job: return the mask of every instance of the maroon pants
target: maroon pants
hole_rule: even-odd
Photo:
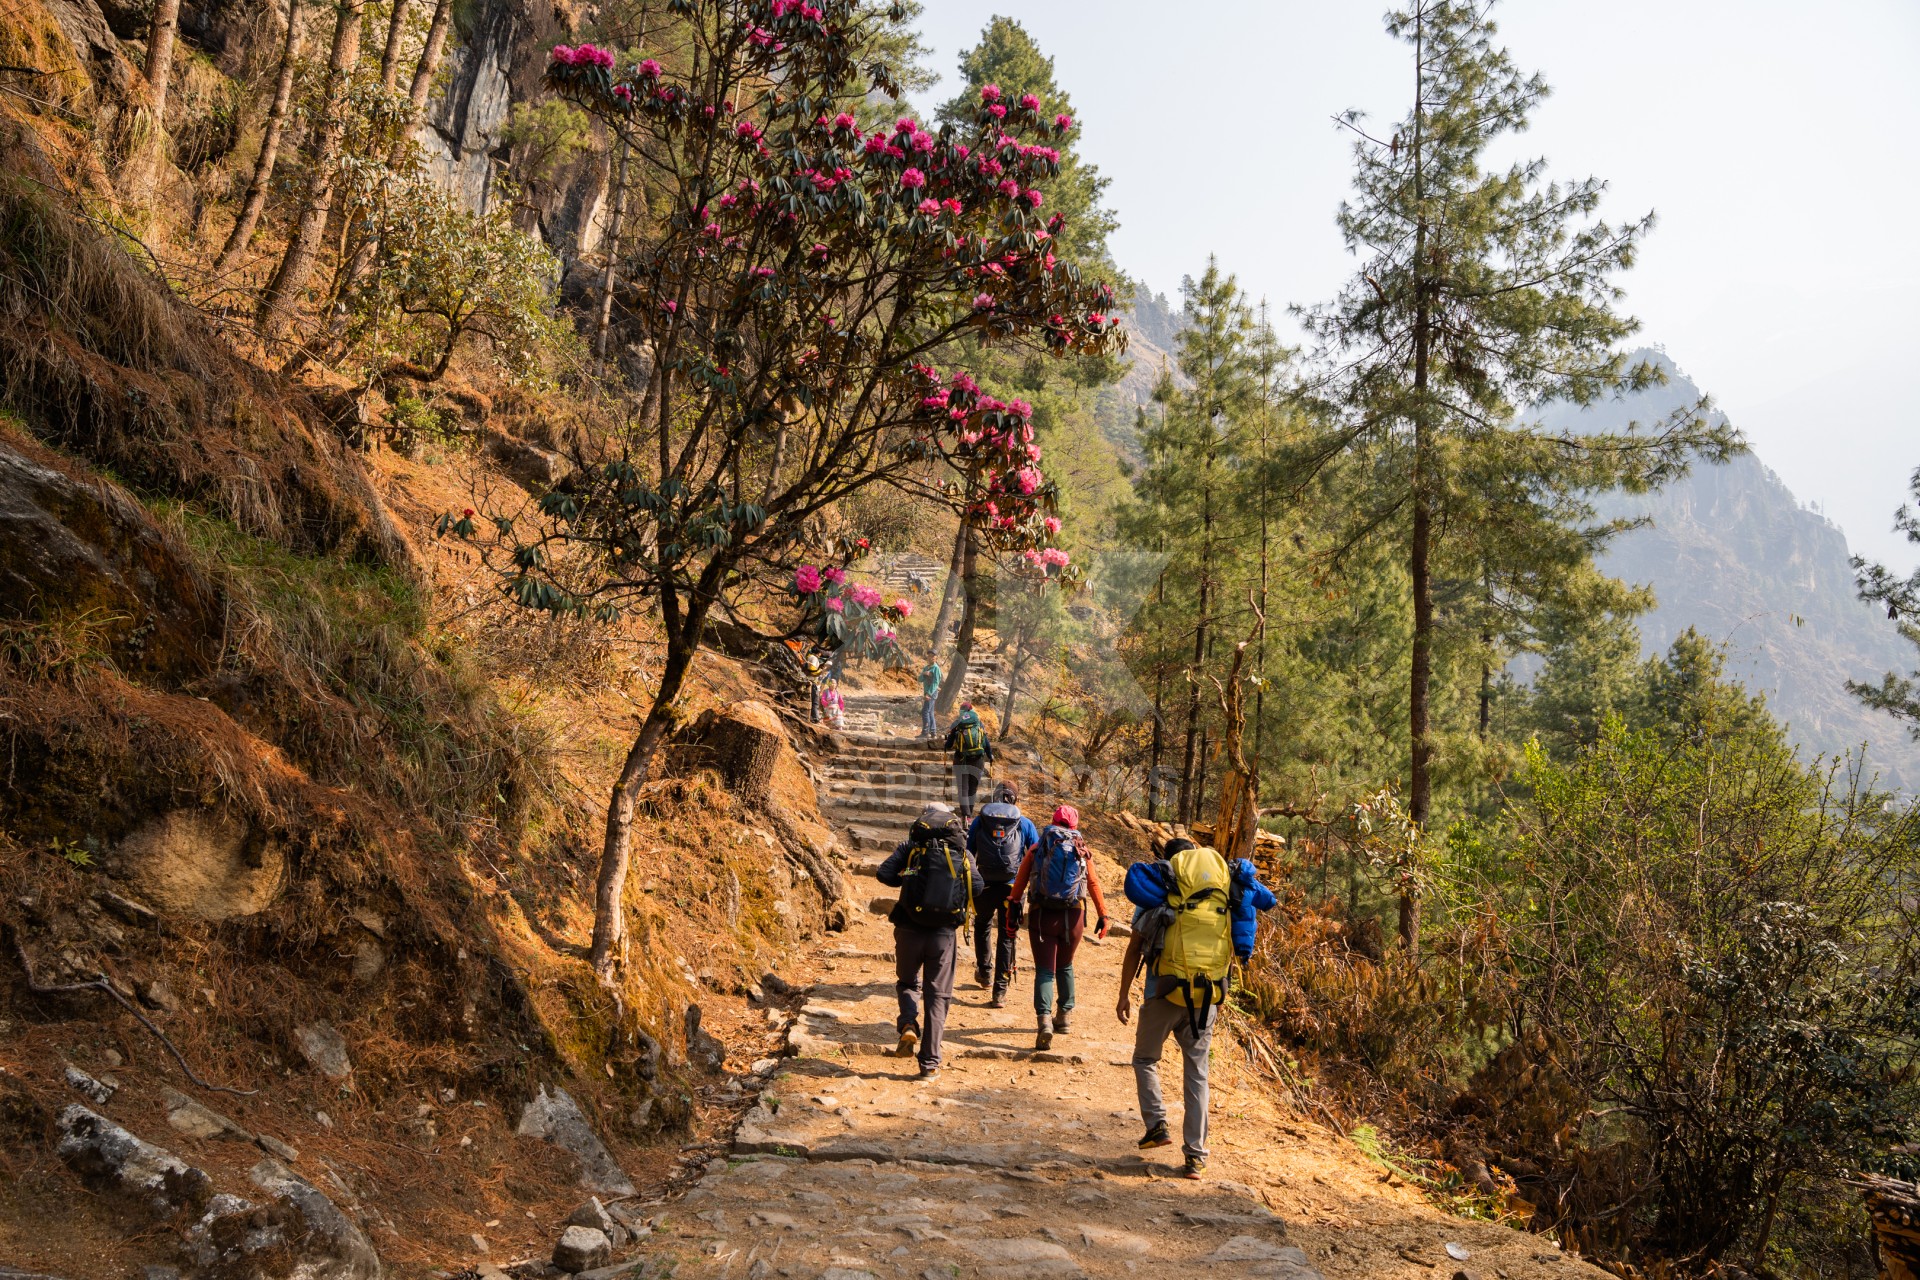
[[[1069,909],[1050,909],[1034,906],[1029,913],[1029,937],[1034,959],[1036,1012],[1045,1017],[1056,1008],[1063,1014],[1071,1011],[1075,1006],[1073,959],[1085,927],[1084,903]]]

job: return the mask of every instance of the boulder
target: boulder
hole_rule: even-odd
[[[516,1131],[519,1136],[548,1142],[575,1156],[580,1165],[579,1184],[596,1193],[622,1197],[636,1196],[637,1189],[595,1133],[575,1102],[565,1090],[556,1086],[550,1094],[544,1085],[524,1110]]]
[[[76,1104],[66,1107],[58,1118],[59,1139],[55,1153],[90,1186],[136,1205],[156,1219],[170,1218],[183,1208],[204,1206],[212,1194],[211,1182],[206,1173],[191,1166],[169,1151],[152,1145],[86,1107]]]
[[[720,1071],[724,1066],[726,1055],[726,1046],[716,1037],[704,1030],[701,1025],[702,1013],[698,1004],[690,1004],[686,1010],[685,1023],[687,1054],[689,1062],[697,1068],[711,1073]]]
[[[28,618],[52,615],[86,620],[90,638],[103,644],[120,664],[176,676],[205,672],[221,628],[218,596],[175,542],[118,486],[87,476],[70,462],[13,431],[0,429],[0,617]]]
[[[170,1088],[163,1088],[163,1098],[168,1110],[168,1124],[183,1135],[201,1139],[226,1137],[245,1142],[253,1142],[253,1135],[229,1118],[207,1107],[190,1097]]]
[[[261,1160],[251,1171],[251,1179],[270,1200],[260,1205],[229,1194],[214,1196],[203,1216],[188,1230],[184,1247],[188,1258],[200,1272],[222,1276],[272,1275],[290,1280],[380,1280],[384,1270],[376,1252],[362,1231],[322,1193],[275,1160]]]
[[[116,1091],[116,1087],[96,1078],[70,1065],[65,1068],[64,1077],[66,1083],[87,1097],[97,1105],[106,1105]]]
[[[258,913],[276,900],[287,880],[286,858],[280,843],[254,828],[248,821],[225,807],[179,809],[153,817],[133,830],[108,854],[107,870],[133,886],[158,912],[214,922]]]
[[[253,1167],[249,1176],[257,1187],[293,1212],[299,1233],[297,1239],[298,1259],[287,1280],[380,1280],[383,1273],[379,1256],[360,1228],[315,1187],[274,1159],[263,1160]]]
[[[336,1081],[350,1078],[354,1069],[345,1040],[337,1030],[324,1022],[294,1027],[293,1035],[296,1046],[311,1068]]]
[[[555,1246],[552,1257],[554,1266],[570,1274],[582,1272],[605,1265],[610,1258],[612,1245],[606,1234],[597,1229],[578,1225],[570,1225],[564,1231]]]

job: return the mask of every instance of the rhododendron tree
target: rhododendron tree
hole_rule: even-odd
[[[961,502],[987,479],[974,460],[1003,449],[1008,409],[986,407],[969,377],[936,373],[932,362],[964,337],[1056,354],[1108,354],[1121,346],[1110,287],[1090,282],[1049,252],[1065,220],[1041,213],[1034,189],[1058,171],[1058,143],[1074,125],[1020,104],[981,101],[971,119],[930,126],[907,117],[868,132],[859,124],[870,75],[862,54],[889,34],[893,18],[855,0],[673,0],[678,45],[628,65],[590,46],[557,50],[545,73],[548,89],[602,120],[648,178],[656,217],[614,267],[630,330],[652,362],[629,427],[578,451],[576,477],[528,510],[490,512],[472,539],[514,600],[530,608],[610,619],[639,608],[656,616],[665,644],[659,687],[610,794],[596,896],[593,965],[609,981],[619,956],[633,812],[711,616],[757,581],[779,592],[801,585],[795,568],[822,512],[870,484],[892,484]],[[1025,529],[1049,490],[1043,482],[980,524],[992,539]],[[966,485],[954,486],[948,462],[964,458]]]

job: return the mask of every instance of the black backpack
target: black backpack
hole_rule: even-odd
[[[909,835],[910,843],[898,902],[889,914],[892,923],[925,929],[956,928],[966,923],[972,909],[972,879],[965,849],[954,836],[916,823]]]
[[[982,876],[985,880],[999,884],[1011,883],[1015,878],[1024,854],[1024,839],[1022,829],[1022,815],[1016,806],[1002,802],[993,802],[982,807],[970,841],[970,850],[977,858]]]

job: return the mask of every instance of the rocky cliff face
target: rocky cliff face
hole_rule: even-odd
[[[549,47],[575,38],[558,9],[521,0],[483,0],[471,6],[455,6],[455,37],[448,52],[443,92],[433,100],[420,138],[429,174],[471,210],[482,211],[500,197],[494,179],[503,175],[523,184],[522,198],[537,231],[566,265],[596,250],[604,234],[609,176],[603,148],[536,184],[526,184],[507,136],[514,105],[537,99]]]
[[[1659,494],[1614,502],[1608,513],[1646,515],[1652,524],[1621,537],[1601,562],[1607,573],[1655,588],[1659,606],[1639,622],[1646,651],[1662,651],[1689,625],[1728,647],[1729,671],[1752,688],[1766,693],[1770,705],[1806,751],[1835,755],[1869,745],[1868,758],[1885,780],[1907,788],[1920,784],[1920,750],[1891,720],[1861,706],[1844,690],[1847,679],[1875,681],[1888,669],[1911,669],[1915,656],[1886,618],[1856,597],[1845,535],[1825,517],[1801,505],[1784,479],[1751,454],[1719,467],[1703,468]],[[1667,366],[1671,381],[1663,388],[1586,411],[1584,425],[1651,423],[1675,407],[1697,401],[1701,390],[1662,354],[1651,352]]]

